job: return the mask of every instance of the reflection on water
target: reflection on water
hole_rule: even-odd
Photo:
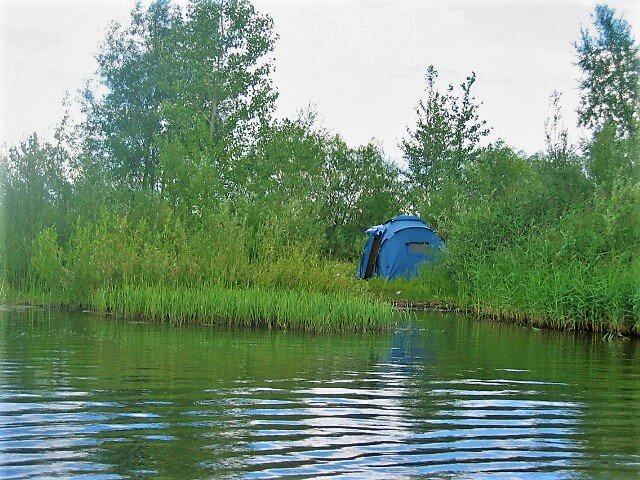
[[[443,478],[524,478],[588,478],[605,476],[634,478],[640,470],[640,385],[637,378],[640,353],[637,342],[602,342],[599,338],[545,332],[440,315],[421,316],[410,325],[386,336],[318,335],[257,331],[226,331],[194,327],[180,329],[107,320],[88,315],[24,310],[0,312],[0,478],[26,478],[44,476],[107,478],[155,477],[214,478],[391,478],[419,476]]]

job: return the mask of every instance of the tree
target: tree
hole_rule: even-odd
[[[274,122],[262,131],[254,152],[245,159],[247,174],[246,190],[248,195],[262,203],[282,205],[294,200],[311,202],[323,187],[321,177],[326,155],[326,134],[314,128],[316,113],[309,110],[301,113],[297,119],[285,119]]]
[[[335,255],[343,257],[354,256],[360,253],[360,248],[354,250],[362,236],[362,232],[371,225],[381,223],[403,211],[407,204],[399,170],[397,166],[385,159],[382,149],[373,143],[354,148],[349,147],[340,136],[325,137],[325,160],[322,170],[321,182],[317,197],[321,205],[321,216],[326,221],[328,246]]]
[[[582,69],[583,75],[580,85],[582,92],[581,104],[578,111],[579,125],[589,128],[596,132],[602,130],[609,121],[615,126],[617,138],[628,138],[637,134],[640,117],[639,111],[640,101],[640,50],[632,35],[630,26],[627,21],[616,16],[612,8],[602,4],[596,6],[593,18],[595,29],[595,35],[586,29],[582,29],[580,42],[575,42],[578,58],[578,66]]]
[[[476,80],[474,72],[460,85],[461,95],[454,94],[454,87],[450,84],[445,93],[438,92],[436,85],[438,74],[434,66],[429,66],[426,76],[426,100],[420,100],[416,112],[418,118],[415,130],[408,129],[409,137],[401,142],[401,147],[408,162],[411,178],[416,185],[424,189],[426,193],[438,190],[444,180],[457,183],[462,180],[465,166],[474,162],[478,155],[480,140],[489,134],[490,129],[486,128],[486,121],[479,119],[478,109],[479,105],[472,95],[471,90]]]
[[[568,132],[562,120],[562,112],[560,104],[562,95],[560,91],[555,91],[550,95],[549,103],[552,110],[552,115],[546,119],[544,126],[546,149],[546,155],[550,163],[555,165],[568,161],[574,157],[574,147],[569,143],[568,136]]]
[[[552,112],[545,122],[545,133],[546,153],[535,155],[529,159],[537,172],[541,175],[543,188],[540,192],[540,197],[545,198],[550,207],[554,207],[561,214],[567,208],[584,200],[590,191],[589,187],[591,183],[585,174],[585,168],[584,159],[576,154],[575,149],[569,142],[567,129],[564,124],[560,103],[561,97],[561,92],[555,91],[551,94],[549,102]]]
[[[273,32],[273,20],[268,16],[259,14],[248,1],[230,0],[215,2],[208,0],[193,0],[187,7],[186,20],[179,30],[180,55],[176,63],[182,81],[176,84],[177,90],[173,107],[186,107],[189,113],[198,113],[197,119],[203,121],[210,141],[227,139],[235,153],[245,153],[243,148],[256,135],[257,129],[269,119],[277,95],[271,83],[270,75],[273,69],[272,59],[267,57],[273,50],[277,36]]]
[[[638,158],[637,143],[634,139],[622,139],[617,137],[617,130],[614,123],[608,121],[600,130],[595,133],[594,138],[589,148],[589,155],[587,163],[587,170],[594,183],[608,192],[612,190],[616,180],[631,177],[633,172],[634,158]]]
[[[277,122],[263,132],[254,154],[247,159],[252,165],[246,192],[255,204],[254,210],[271,211],[296,205],[305,207],[307,212],[316,216],[310,220],[315,230],[324,230],[325,244],[334,256],[349,257],[353,255],[356,242],[362,238],[362,231],[372,224],[383,222],[402,211],[407,202],[403,196],[406,189],[401,183],[399,168],[385,159],[382,149],[373,143],[355,148],[348,146],[340,136],[331,134],[314,126],[315,113],[307,110],[296,120],[285,120]]]
[[[233,162],[254,142],[258,130],[270,117],[276,96],[269,77],[273,67],[268,55],[273,50],[275,38],[270,17],[257,13],[247,0],[212,1],[208,0],[190,0],[184,12],[166,0],[156,0],[146,10],[138,4],[131,14],[131,23],[125,27],[114,23],[98,57],[99,88],[86,88],[84,105],[87,118],[85,129],[89,154],[99,162],[117,184],[131,190],[151,192],[161,190],[167,178],[162,166],[183,162],[195,166],[207,164],[225,186],[234,182]],[[169,155],[176,155],[180,158],[169,159]]]
[[[99,86],[94,88],[88,85],[84,92],[83,108],[86,118],[84,128],[88,153],[118,184],[133,190],[150,190],[155,187],[158,151],[154,137],[161,132],[163,122],[161,107],[171,96],[171,86],[177,77],[171,63],[176,54],[174,32],[182,20],[179,9],[170,7],[168,0],[159,0],[152,3],[145,11],[139,2],[132,12],[130,24],[125,26],[113,22],[97,57]]]
[[[25,279],[30,257],[31,243],[39,232],[47,227],[54,226],[60,234],[64,235],[68,222],[67,212],[69,204],[71,186],[63,168],[67,160],[65,150],[40,139],[36,134],[32,134],[27,140],[10,149],[7,156],[2,159],[4,174],[2,180],[0,204],[4,211],[3,238],[1,239],[3,250],[3,268],[6,278],[15,286]]]

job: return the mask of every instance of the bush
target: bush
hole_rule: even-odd
[[[55,294],[59,294],[65,281],[65,271],[63,267],[63,253],[58,244],[56,232],[54,227],[50,227],[43,230],[37,234],[32,243],[31,248],[30,268],[29,270],[31,279],[34,285],[42,289],[46,289]]]

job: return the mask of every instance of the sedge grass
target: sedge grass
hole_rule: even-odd
[[[458,283],[447,300],[450,304],[478,315],[544,327],[569,330],[583,330],[640,335],[640,262],[613,255],[590,260],[580,259],[567,259],[541,256],[534,246],[528,248],[514,247],[486,256],[479,256],[455,272]],[[422,300],[438,299],[437,288],[431,284],[439,279],[423,275],[418,281],[425,283],[421,290],[436,293],[432,296]]]
[[[393,298],[436,305],[444,303],[451,308],[471,313],[477,316],[554,329],[589,331],[628,335],[640,335],[640,260],[615,253],[590,258],[568,257],[543,250],[544,242],[533,242],[522,245],[516,245],[486,254],[451,259],[439,266],[424,268],[419,278],[409,280],[401,279],[390,281],[375,279],[369,283],[371,290],[386,298]]]
[[[337,293],[314,293],[285,290],[280,291],[256,288],[230,289],[213,285],[200,287],[134,286],[125,285],[121,287],[100,289],[94,294],[92,304],[95,309],[101,312],[179,325],[191,323],[222,326],[255,328],[253,327],[292,329],[319,332],[360,332],[380,330],[388,327],[392,324],[394,312],[390,305],[365,298],[350,296]]]

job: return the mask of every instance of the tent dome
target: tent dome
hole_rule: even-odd
[[[416,277],[419,272],[419,265],[426,261],[434,262],[437,252],[443,248],[444,242],[423,220],[416,216],[410,215],[400,215],[393,218],[385,224],[372,227],[365,231],[369,236],[364,249],[358,271],[358,278],[369,278],[373,276],[379,276],[389,279],[400,277]]]

